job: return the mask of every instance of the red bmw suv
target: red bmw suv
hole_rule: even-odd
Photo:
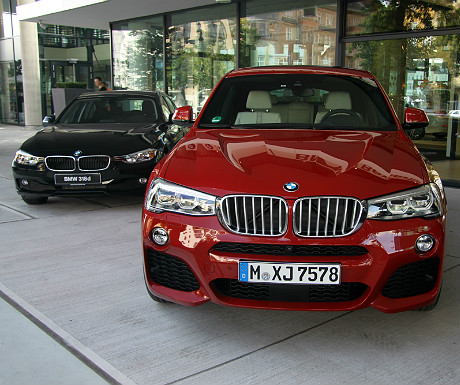
[[[145,279],[149,294],[154,300],[194,306],[210,301],[224,305],[253,308],[300,310],[354,310],[370,306],[384,312],[396,312],[414,309],[431,310],[439,298],[443,262],[446,206],[443,188],[439,176],[432,166],[418,151],[403,130],[427,126],[428,120],[423,110],[407,108],[401,125],[381,86],[370,73],[356,70],[314,67],[260,67],[234,70],[227,74],[215,88],[190,131],[155,168],[151,175],[143,209],[143,239]],[[191,121],[191,107],[176,109],[175,120]]]

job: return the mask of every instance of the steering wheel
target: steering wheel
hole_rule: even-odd
[[[327,120],[331,120],[332,125],[336,125],[339,126],[344,124],[341,120],[346,114],[345,119],[349,120],[346,125],[360,126],[362,125],[362,121],[358,113],[351,110],[343,109],[336,109],[331,111],[330,111],[323,116],[320,122],[320,124],[324,123]]]

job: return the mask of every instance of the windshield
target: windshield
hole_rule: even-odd
[[[93,98],[84,98],[74,101],[63,113],[59,118],[57,123],[70,124],[110,123],[152,123],[158,121],[158,116],[155,102],[152,98],[142,97],[112,96],[106,96],[100,97],[98,96]]]
[[[385,99],[376,83],[371,79],[346,76],[307,74],[292,75],[287,73],[278,75],[259,75],[227,78],[223,80],[209,102],[199,122],[199,128],[227,127],[238,128],[300,128],[364,130],[368,131],[397,130],[396,124]]]

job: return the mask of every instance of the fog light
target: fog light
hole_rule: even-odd
[[[425,253],[433,249],[433,248],[435,244],[435,240],[433,236],[426,234],[419,237],[416,242],[415,245],[416,250],[420,252]]]
[[[27,186],[29,185],[29,181],[25,179],[22,179],[21,182],[22,185]]]
[[[148,181],[148,179],[146,178],[139,178],[139,183],[144,184],[146,184]]]
[[[166,245],[169,241],[169,236],[166,230],[162,229],[164,228],[157,227],[152,230],[151,235],[152,240],[157,244],[157,245],[162,246]]]

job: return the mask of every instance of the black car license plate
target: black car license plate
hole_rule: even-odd
[[[101,173],[86,173],[84,174],[56,174],[54,177],[55,181],[55,185],[94,185],[101,184]]]

